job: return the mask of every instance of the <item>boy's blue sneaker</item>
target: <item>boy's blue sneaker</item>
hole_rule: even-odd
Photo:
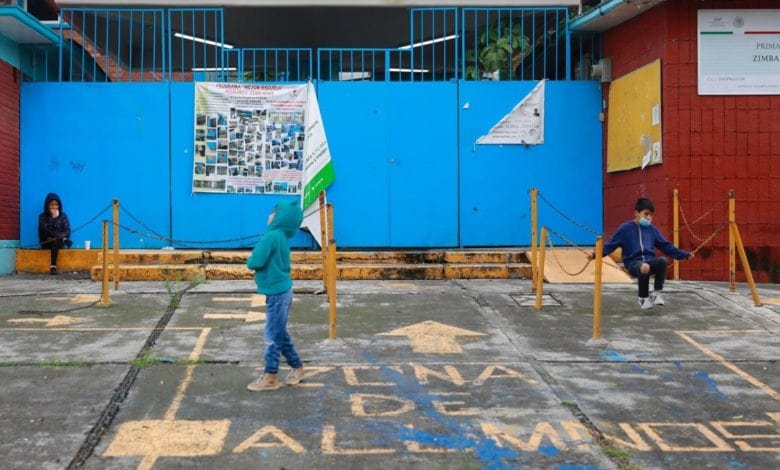
[[[665,305],[665,303],[663,299],[658,291],[653,291],[655,292],[650,293],[650,297],[649,297],[654,305]]]
[[[650,309],[654,307],[654,304],[650,297],[640,298],[642,297],[638,298],[638,302],[640,306],[643,310]]]

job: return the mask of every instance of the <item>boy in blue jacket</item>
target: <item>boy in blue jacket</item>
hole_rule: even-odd
[[[297,353],[287,330],[287,322],[293,295],[290,261],[289,241],[296,233],[303,219],[298,200],[279,203],[268,217],[268,229],[259,241],[247,261],[247,267],[255,272],[254,278],[259,293],[266,295],[266,320],[264,332],[265,345],[264,358],[265,363],[263,376],[246,387],[251,391],[275,390],[281,388],[281,382],[277,378],[280,354],[284,356],[288,364],[292,369],[285,379],[286,385],[296,385],[302,380],[304,373],[303,364]]]
[[[603,255],[607,256],[620,247],[622,251],[622,258],[623,264],[630,274],[638,279],[638,302],[642,309],[649,309],[656,305],[664,305],[664,301],[661,295],[665,279],[667,266],[667,259],[663,257],[655,257],[655,248],[674,259],[683,260],[693,258],[693,253],[689,253],[678,248],[668,241],[652,223],[654,212],[654,205],[648,198],[639,198],[635,206],[634,219],[621,224],[613,236],[604,244]],[[649,293],[649,278],[654,275],[654,292]],[[592,253],[587,257],[592,260],[596,255]]]

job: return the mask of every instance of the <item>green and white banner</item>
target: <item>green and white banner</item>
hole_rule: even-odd
[[[303,180],[302,206],[304,210],[304,220],[303,225],[308,228],[312,235],[322,247],[320,216],[317,203],[319,192],[325,190],[335,179],[335,174],[317,97],[313,86],[310,82],[307,86],[307,100],[305,114],[305,126]]]

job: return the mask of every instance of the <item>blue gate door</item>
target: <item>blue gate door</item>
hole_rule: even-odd
[[[458,163],[457,128],[457,84],[453,82],[431,83],[390,83],[390,131],[388,164],[390,169],[390,239],[392,247],[458,247]]]
[[[445,247],[458,245],[457,190],[458,155],[457,150],[457,83],[320,82],[318,93],[319,101],[337,178],[328,191],[328,197],[335,205],[335,236],[340,247]]]

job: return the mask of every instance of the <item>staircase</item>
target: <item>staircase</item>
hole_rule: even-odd
[[[500,279],[513,278],[531,279],[531,266],[524,249],[466,250],[376,251],[343,251],[337,253],[338,280]],[[241,280],[253,278],[253,273],[245,267],[250,251],[196,250],[121,250],[119,254],[119,269],[120,279],[128,281],[181,280],[200,278],[215,280]],[[74,271],[89,272],[93,281],[103,279],[102,250],[61,250],[58,264],[61,272]],[[322,280],[322,260],[320,251],[293,251],[291,255],[292,261],[292,278],[299,280]],[[49,268],[48,250],[23,250],[17,251],[17,272],[48,273]],[[113,269],[113,260],[109,251],[109,275]]]

